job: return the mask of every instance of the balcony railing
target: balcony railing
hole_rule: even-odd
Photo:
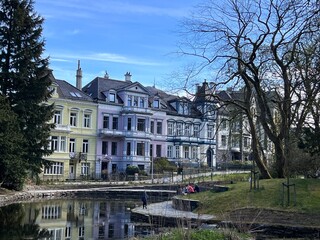
[[[66,132],[71,132],[71,130],[70,125],[56,124],[55,127],[55,129],[53,130]]]
[[[143,108],[132,106],[124,106],[121,111],[123,113],[133,112],[140,113],[150,114],[150,115],[152,114],[152,110],[147,108]]]

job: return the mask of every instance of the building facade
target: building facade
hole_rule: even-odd
[[[197,87],[195,95],[192,99],[169,94],[154,87],[146,87],[139,83],[131,81],[131,74],[127,72],[123,80],[112,79],[107,76],[97,77],[81,89],[82,73],[79,63],[77,71],[77,88],[65,81],[54,79],[53,74],[52,96],[48,103],[55,106],[53,121],[55,128],[51,131],[50,148],[55,152],[45,158],[52,164],[43,170],[41,180],[101,179],[112,173],[124,172],[128,166],[136,166],[149,175],[152,171],[152,160],[163,157],[173,162],[178,166],[191,166],[195,167],[206,166],[210,168],[216,168],[216,103],[210,99],[203,97],[202,91],[209,86],[206,82]]]
[[[49,99],[48,104],[54,104],[54,115],[52,121],[56,126],[51,132],[49,147],[53,150],[53,154],[44,158],[50,162],[50,166],[45,167],[40,177],[43,180],[53,180],[80,179],[95,178],[96,166],[98,164],[96,160],[96,132],[97,104],[93,102],[91,98],[80,90],[63,80],[58,80],[53,77],[53,83],[51,87],[52,93],[51,99]]]

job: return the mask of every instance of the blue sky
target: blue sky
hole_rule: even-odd
[[[83,86],[98,76],[103,76],[106,70],[112,79],[124,79],[124,75],[127,71],[131,72],[133,81],[138,81],[145,85],[155,85],[161,87],[161,83],[168,80],[170,74],[180,68],[185,64],[184,60],[172,53],[177,50],[179,24],[183,17],[187,17],[193,7],[202,0],[35,0],[35,11],[45,18],[43,36],[46,42],[46,49],[44,56],[50,56],[50,66],[56,78],[66,80],[75,86],[75,74],[78,60],[80,60],[83,73]]]

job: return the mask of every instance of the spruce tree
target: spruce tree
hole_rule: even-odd
[[[31,0],[0,0],[0,47],[1,51],[0,56],[0,93],[7,98],[13,111],[17,115],[18,119],[19,127],[16,131],[20,131],[24,139],[23,150],[23,158],[25,162],[25,170],[29,172],[32,176],[36,176],[40,173],[45,160],[42,158],[52,152],[47,148],[50,131],[52,125],[47,122],[52,118],[53,106],[45,104],[50,96],[49,86],[52,84],[51,73],[48,68],[48,58],[42,58],[45,43],[42,37],[42,25],[44,20],[34,10],[34,2]]]
[[[26,169],[25,161],[23,161],[23,151],[24,139],[21,133],[17,129],[19,128],[17,115],[13,112],[6,98],[0,95],[0,182],[2,186],[9,188],[17,189],[21,189],[25,178],[27,174]]]

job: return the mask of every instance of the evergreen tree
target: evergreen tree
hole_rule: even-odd
[[[16,129],[19,129],[18,120],[17,116],[12,110],[5,97],[0,94],[0,185],[9,188],[20,189],[26,176],[26,168],[25,161],[23,161],[23,150],[24,140],[22,134]]]
[[[35,12],[33,7],[34,3],[32,0],[0,0],[0,83],[0,93],[7,98],[13,111],[17,114],[19,125],[18,131],[20,131],[24,139],[23,149],[25,165],[26,170],[34,176],[37,176],[46,160],[42,158],[52,152],[47,148],[50,131],[52,125],[47,122],[52,118],[53,106],[44,104],[50,96],[50,92],[48,89],[52,82],[50,77],[51,73],[48,69],[48,58],[42,58],[42,54],[44,50],[44,41],[41,35],[43,19]]]

